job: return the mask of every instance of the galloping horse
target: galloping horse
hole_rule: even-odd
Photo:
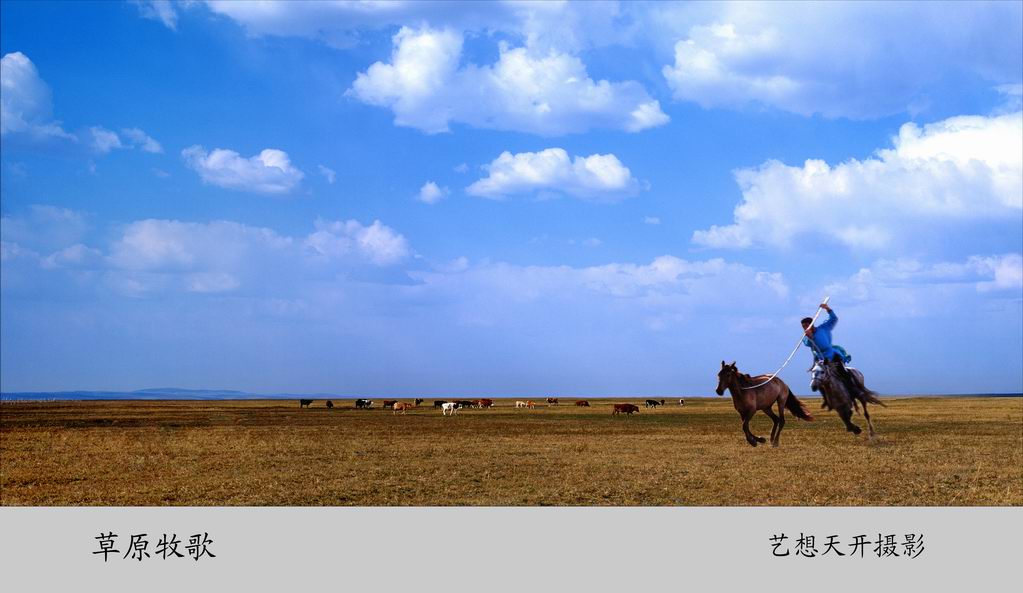
[[[883,402],[876,397],[876,393],[866,388],[864,384],[862,375],[856,369],[840,368],[841,362],[818,363],[819,374],[815,373],[814,381],[811,387],[821,392],[824,398],[823,407],[835,410],[845,425],[847,431],[857,435],[861,433],[860,427],[850,421],[854,410],[859,412],[857,401],[863,405],[863,414],[867,421],[869,438],[873,438],[876,434],[867,407],[868,402],[884,406]],[[842,373],[848,374],[847,380],[843,380]]]
[[[798,418],[809,421],[813,419],[809,412],[782,380],[777,377],[765,384],[753,387],[766,379],[770,375],[762,375],[751,377],[738,371],[735,362],[727,365],[722,361],[716,393],[721,396],[726,388],[730,391],[734,406],[743,421],[742,427],[748,443],[755,448],[758,443],[765,443],[766,439],[753,435],[749,428],[749,421],[758,411],[762,411],[771,418],[774,424],[771,433],[771,444],[775,447],[779,446],[781,432],[785,423],[784,413],[786,408]],[[772,407],[776,402],[778,406],[778,415],[772,411]]]

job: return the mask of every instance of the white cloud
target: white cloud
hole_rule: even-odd
[[[454,171],[459,173],[463,173],[468,172],[469,168],[468,164],[463,162],[453,168]]]
[[[333,170],[323,165],[318,165],[318,169],[328,183],[329,184],[334,184],[336,180],[336,172]]]
[[[27,56],[19,51],[4,55],[0,63],[0,134],[23,133],[38,138],[54,137],[68,139],[74,138],[61,128],[60,122],[52,120],[51,109],[51,93],[49,88],[39,75],[35,66]]]
[[[121,134],[126,138],[129,145],[140,148],[142,151],[150,153],[162,153],[163,149],[159,142],[151,137],[142,130],[138,128],[127,128],[121,130]]]
[[[449,191],[447,187],[442,188],[432,181],[427,181],[420,189],[416,199],[427,204],[435,204],[449,194]]]
[[[409,291],[430,299],[440,298],[455,306],[454,314],[462,325],[496,326],[504,324],[520,328],[524,322],[566,324],[566,319],[581,320],[590,315],[603,320],[601,334],[607,330],[607,324],[642,324],[642,329],[657,331],[696,320],[711,312],[732,314],[737,309],[762,311],[766,307],[776,307],[788,301],[789,289],[781,274],[761,271],[725,260],[689,261],[670,255],[656,257],[648,264],[618,263],[584,267],[558,266],[525,266],[485,262],[452,270],[409,273],[423,283]]]
[[[545,135],[558,135],[602,128],[618,129],[634,132],[668,123],[669,117],[636,81],[612,82],[590,78],[583,63],[577,57],[555,51],[536,53],[525,47],[512,48],[502,41],[498,61],[492,65],[462,64],[462,34],[450,29],[412,28],[404,27],[393,37],[394,48],[390,63],[376,62],[358,76],[348,94],[368,104],[393,109],[396,125],[413,127],[429,133],[446,132],[452,122],[483,128],[527,132]]]
[[[91,136],[90,145],[95,151],[101,154],[105,154],[115,149],[119,149],[124,148],[118,135],[114,132],[98,126],[93,126],[89,130]]]
[[[390,265],[398,262],[411,255],[407,240],[400,234],[376,220],[370,226],[365,226],[354,220],[342,221],[329,221],[317,220],[315,224],[316,231],[309,235],[304,242],[305,247],[315,255],[329,259],[356,257],[377,265]]]
[[[1018,84],[1023,63],[1023,31],[1020,6],[1014,3],[953,3],[949,4],[911,3],[898,6],[865,2],[827,3],[760,3],[711,4],[701,13],[681,7],[688,32],[674,45],[674,63],[663,68],[663,73],[677,100],[693,101],[705,107],[739,107],[753,103],[804,115],[821,114],[830,117],[870,118],[904,112],[913,113],[943,86],[956,85],[963,77],[985,80],[992,84]]]
[[[22,216],[5,216],[0,218],[3,240],[42,252],[57,250],[82,241],[90,227],[86,215],[69,209],[45,205],[31,205]]]
[[[225,149],[216,149],[208,153],[203,146],[195,145],[181,151],[187,165],[198,173],[204,182],[230,189],[272,194],[285,194],[296,188],[304,177],[303,173],[292,165],[286,152],[275,149],[265,149],[253,157],[245,158],[234,151]]]
[[[652,216],[646,216],[643,220],[644,223],[650,225],[657,225],[661,224],[660,218]]]
[[[1023,211],[1023,112],[991,117],[973,116],[955,117],[921,127],[911,123],[903,125],[891,148],[877,151],[875,156],[861,161],[853,159],[833,166],[819,160],[809,160],[800,168],[770,160],[757,168],[736,171],[736,179],[742,190],[743,200],[734,210],[735,223],[694,232],[693,242],[710,247],[743,248],[757,245],[786,246],[802,234],[813,233],[831,237],[851,248],[883,249],[899,241],[910,241],[934,222],[948,227],[979,221],[1017,221]]]
[[[163,153],[162,145],[139,128],[127,128],[121,130],[121,135],[113,131],[100,126],[89,127],[89,135],[87,143],[92,150],[100,154],[106,154],[116,149],[138,148],[144,152],[153,153]]]
[[[541,51],[552,49],[575,51],[622,41],[632,28],[622,31],[621,24],[626,21],[622,6],[616,2],[583,3],[577,2],[466,2],[457,0],[368,2],[241,2],[233,0],[206,0],[210,10],[238,22],[250,35],[296,36],[315,39],[338,48],[348,48],[359,42],[362,32],[418,23],[431,23],[438,27],[478,33],[488,36],[498,33],[512,36]]]
[[[971,256],[959,261],[924,262],[913,258],[883,259],[859,270],[848,277],[831,283],[823,288],[823,294],[838,295],[843,301],[868,313],[873,317],[908,316],[912,317],[942,315],[955,311],[976,311],[999,299],[1009,299],[1018,312],[1018,302],[1023,296],[1023,253],[1010,253],[990,256]]]
[[[640,184],[614,154],[569,157],[563,148],[550,148],[538,152],[512,153],[505,151],[485,168],[488,175],[470,185],[466,190],[471,195],[490,198],[499,198],[513,194],[546,193],[567,194],[578,198],[605,201],[615,201],[637,194]]]
[[[176,9],[171,0],[136,0],[135,3],[141,16],[148,19],[160,21],[169,29],[175,31],[177,30],[178,14]]]
[[[18,51],[5,55],[0,61],[0,134],[5,136],[16,135],[35,143],[43,143],[49,140],[56,140],[73,143],[81,149],[85,149],[93,153],[106,154],[113,150],[137,147],[147,152],[162,153],[161,145],[139,128],[126,128],[121,131],[124,141],[118,133],[101,126],[93,126],[76,134],[65,131],[60,122],[52,119],[51,91],[48,86],[39,76],[36,67],[28,57]]]

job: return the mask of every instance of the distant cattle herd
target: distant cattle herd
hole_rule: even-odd
[[[454,416],[458,410],[467,409],[491,409],[496,405],[492,399],[483,398],[472,400],[434,400],[432,408],[440,409],[443,416]],[[405,402],[398,400],[381,400],[381,407],[385,409],[391,409],[393,414],[400,412],[403,416],[407,411],[420,407],[426,400],[417,397],[413,402]],[[624,414],[631,415],[640,411],[639,406],[628,403],[617,403],[612,405],[612,415]],[[375,402],[369,399],[359,398],[354,401],[354,408],[359,409],[371,409]],[[532,410],[536,408],[536,402],[532,400],[516,400],[513,407]],[[656,408],[665,405],[665,400],[646,399],[645,408]],[[559,405],[559,398],[547,396],[546,401],[547,407]],[[309,408],[313,403],[314,399],[299,399],[300,408]],[[591,407],[588,400],[575,400],[574,405],[580,407]],[[325,407],[332,410],[335,406],[332,400],[326,400]],[[685,406],[685,399],[678,399],[679,406]]]

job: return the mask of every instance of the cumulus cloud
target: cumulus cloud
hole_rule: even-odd
[[[425,26],[418,29],[403,27],[393,38],[394,47],[390,62],[376,62],[359,75],[347,94],[367,104],[389,108],[394,112],[396,125],[413,127],[428,133],[446,132],[452,122],[483,128],[553,135],[581,132],[596,128],[618,129],[633,132],[665,124],[669,119],[641,85],[635,81],[613,82],[591,79],[580,58],[554,50],[539,54],[525,47],[513,48],[504,42],[499,43],[499,60],[491,65],[462,64],[463,34],[451,29],[433,29]]]
[[[70,133],[64,130],[61,123],[53,119],[50,87],[41,79],[35,66],[29,58],[20,52],[5,54],[0,61],[0,134],[7,137],[16,136],[34,144],[56,140],[76,146],[91,153],[103,155],[117,149],[138,148],[146,152],[158,153],[163,149],[157,141],[138,128],[126,128],[119,133],[101,126],[92,126],[76,133]]]
[[[693,241],[704,246],[724,248],[743,248],[759,245],[784,247],[801,235],[811,233],[824,235],[852,248],[884,249],[900,239],[909,241],[934,222],[946,227],[980,221],[1017,221],[1023,212],[1023,112],[992,116],[958,116],[921,127],[910,122],[902,126],[891,148],[880,150],[872,157],[862,160],[853,159],[833,166],[819,160],[807,160],[801,168],[770,160],[756,169],[743,169],[734,174],[742,192],[742,201],[735,209],[733,224],[695,231]]]
[[[377,265],[388,265],[396,263],[407,257],[411,253],[407,240],[400,234],[376,220],[370,226],[365,226],[354,220],[342,221],[329,221],[317,220],[315,224],[316,230],[305,239],[304,245],[310,252],[327,259],[338,259],[357,256]]]
[[[942,315],[987,309],[1000,299],[1009,301],[1018,313],[1018,304],[1023,295],[1023,253],[1002,254],[968,257],[960,260],[929,262],[913,258],[882,259],[858,270],[849,276],[824,286],[823,294],[838,295],[851,306],[875,317],[885,317],[905,315],[916,317]]]
[[[488,175],[467,187],[466,192],[479,197],[500,198],[510,195],[538,193],[543,194],[565,194],[584,199],[604,201],[615,201],[637,194],[640,184],[614,154],[569,157],[568,153],[562,148],[550,148],[538,152],[512,153],[506,151],[485,167]]]
[[[182,156],[188,166],[197,172],[202,180],[206,183],[229,189],[271,194],[282,194],[289,193],[298,186],[304,176],[303,172],[292,166],[287,153],[277,149],[265,149],[257,155],[246,158],[231,150],[218,148],[209,153],[199,144],[182,150]]]
[[[52,119],[51,91],[46,83],[41,79],[33,62],[24,54],[19,52],[5,54],[0,61],[0,134],[20,133],[39,138],[54,137],[68,139],[74,138],[70,134],[63,130],[59,122]]]
[[[738,107],[753,103],[804,115],[821,114],[831,117],[870,118],[918,110],[941,85],[953,86],[963,77],[985,80],[992,84],[1018,84],[1023,66],[1023,21],[1019,4],[960,3],[943,5],[938,15],[932,3],[893,5],[869,3],[743,3],[714,5],[703,14],[691,14],[687,34],[674,45],[674,63],[663,67],[663,74],[676,99],[695,102],[705,107]],[[962,23],[971,23],[966,35]]]
[[[447,187],[442,188],[432,181],[427,181],[420,189],[416,199],[427,204],[435,204],[449,194],[449,191]]]

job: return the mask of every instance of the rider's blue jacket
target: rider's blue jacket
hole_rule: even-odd
[[[813,352],[815,360],[822,360],[831,361],[836,353],[846,362],[850,358],[840,346],[833,345],[831,333],[838,320],[837,315],[829,309],[827,321],[816,327],[812,342],[809,337],[804,337],[803,342],[806,346],[810,347]]]

